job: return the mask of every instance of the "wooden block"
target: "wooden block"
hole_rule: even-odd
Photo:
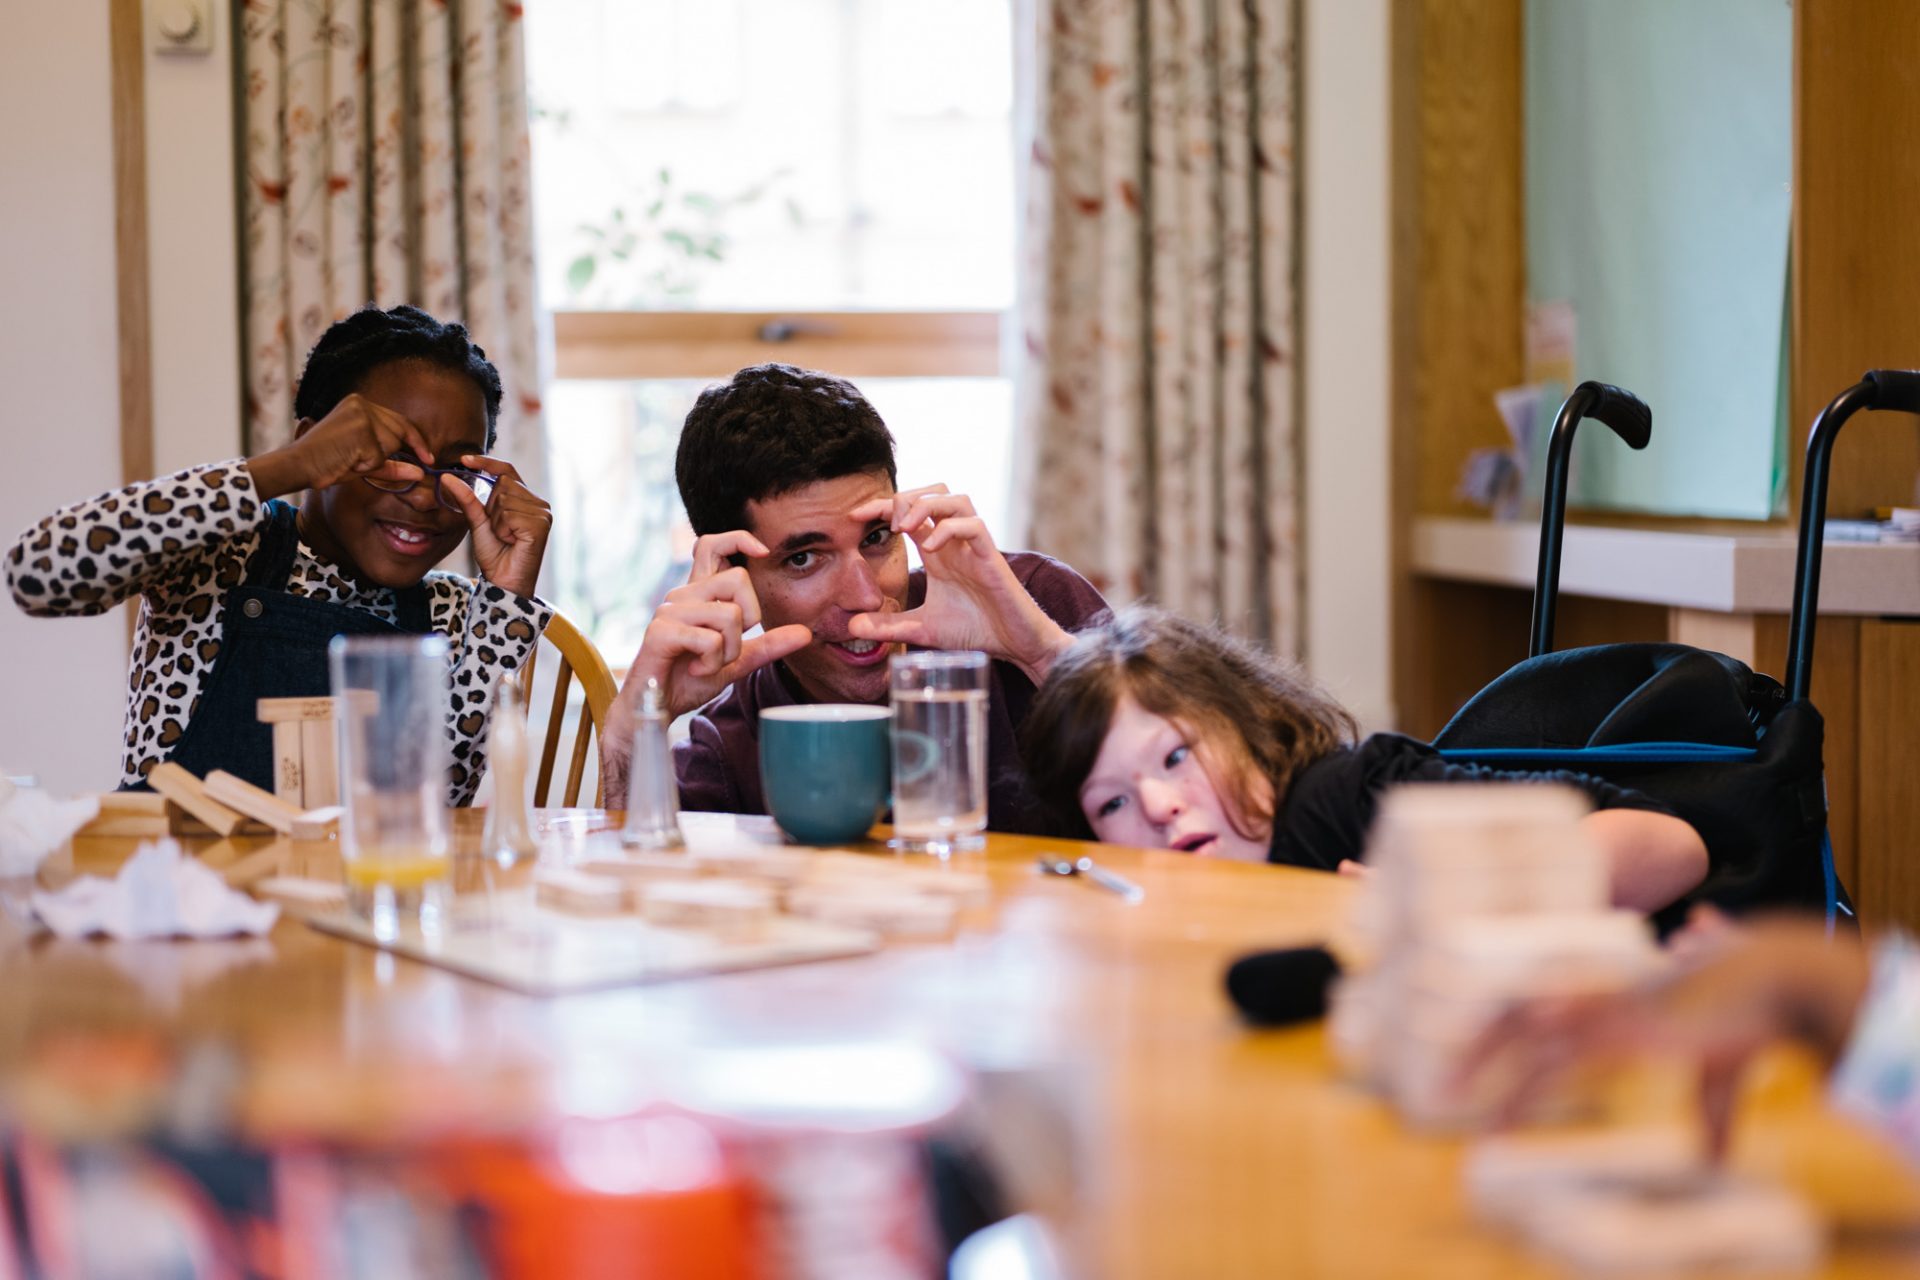
[[[101,815],[137,815],[155,817],[164,817],[166,798],[157,792],[113,792],[98,794],[99,810]]]
[[[163,822],[164,828],[161,834],[193,839],[272,836],[278,833],[261,821],[243,816],[232,833],[220,832],[182,808],[169,802]]]
[[[1704,1178],[1685,1186],[1602,1183],[1549,1194],[1528,1215],[1527,1232],[1540,1247],[1589,1274],[1637,1272],[1682,1275],[1718,1270],[1799,1272],[1819,1266],[1825,1247],[1823,1225],[1808,1204],[1786,1188],[1723,1178]]]
[[[173,804],[222,836],[230,836],[236,833],[244,820],[244,815],[209,797],[201,780],[182,767],[169,761],[155,766],[148,775],[148,784]]]
[[[659,881],[695,879],[715,873],[718,869],[682,854],[643,854],[591,856],[578,863],[578,869],[595,875],[613,877],[639,884]]]
[[[241,857],[226,867],[221,875],[228,885],[237,888],[245,888],[270,876],[278,875],[283,871],[287,850],[283,843],[277,842],[272,845]]]
[[[684,856],[707,865],[710,872],[788,883],[795,883],[805,880],[813,873],[816,855],[810,852],[776,847],[735,846],[722,848],[697,849]]]
[[[304,842],[296,841],[282,846],[285,850],[283,874],[306,879],[344,881],[344,867],[338,844],[333,842]]]
[[[1467,1192],[1478,1214],[1504,1226],[1521,1227],[1541,1195],[1569,1186],[1606,1182],[1647,1186],[1686,1186],[1710,1174],[1702,1143],[1693,1131],[1676,1127],[1655,1129],[1615,1129],[1567,1134],[1516,1134],[1482,1141],[1473,1148],[1462,1170]]]
[[[739,939],[754,936],[776,916],[775,891],[769,886],[743,880],[716,878],[690,881],[661,883],[646,886],[641,894],[643,915],[651,923],[703,930],[724,938]]]
[[[303,814],[301,807],[287,802],[276,795],[225,771],[215,770],[208,774],[203,785],[207,795],[219,802],[284,834],[291,834],[294,824]]]
[[[295,816],[289,833],[295,840],[325,840],[337,834],[339,824],[344,814],[344,807],[337,805],[305,810]]]
[[[793,915],[839,925],[871,931],[893,939],[938,939],[950,937],[954,932],[959,906],[957,900],[878,886],[849,887],[844,885],[817,884],[793,889],[786,898],[786,910]]]
[[[807,883],[838,886],[850,884],[869,885],[886,891],[907,892],[948,899],[966,907],[989,906],[992,899],[991,881],[984,874],[942,866],[906,863],[891,855],[873,855],[839,851],[826,851],[812,856],[813,872]]]
[[[257,700],[257,718],[261,723],[276,724],[290,722],[306,722],[331,721],[335,714],[333,698],[328,697],[308,698],[265,698]]]
[[[335,910],[346,906],[345,886],[337,880],[326,880],[284,875],[273,875],[257,881],[248,890],[257,898],[272,901],[295,913]]]
[[[272,724],[274,762],[273,771],[275,795],[296,806],[304,807],[304,771],[302,765],[302,737],[299,721],[285,721]]]
[[[301,721],[302,805],[308,810],[340,804],[334,724],[329,720],[305,720]]]
[[[156,838],[172,834],[167,817],[162,813],[154,816],[126,813],[103,813],[86,824],[75,833],[77,837]],[[203,830],[207,830],[202,824],[194,823]]]
[[[157,793],[143,792],[115,792],[98,794],[99,813],[75,834],[80,837],[116,837],[155,838],[169,834],[165,797]]]
[[[618,878],[592,874],[565,867],[544,867],[536,870],[534,877],[536,899],[541,905],[571,914],[600,916],[619,915],[627,909],[626,884]]]

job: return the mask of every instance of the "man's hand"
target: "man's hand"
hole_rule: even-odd
[[[729,565],[731,555],[768,556],[768,549],[744,530],[699,537],[688,584],[670,591],[654,615],[602,731],[602,775],[607,796],[623,796],[640,699],[650,679],[659,682],[667,715],[675,717],[695,709],[747,674],[805,647],[814,639],[807,626],[792,623],[750,638],[744,634],[761,622],[761,610],[745,568]]]
[[[346,396],[317,424],[302,423],[304,430],[291,442],[247,462],[258,495],[262,501],[302,490],[324,488],[349,478],[369,476],[394,482],[422,480],[424,472],[407,462],[397,461],[395,455],[409,452],[424,464],[432,466],[434,455],[417,426],[401,414],[354,393]]]
[[[920,550],[927,577],[927,593],[921,607],[902,613],[865,613],[850,619],[849,630],[854,637],[942,650],[977,649],[1018,666],[1037,684],[1043,681],[1056,658],[1071,644],[1071,637],[1051,620],[1021,585],[967,496],[949,494],[943,484],[873,500],[850,513],[857,522],[889,517],[892,530],[911,537]]]
[[[469,485],[454,475],[441,475],[442,488],[458,505],[470,524],[474,557],[483,577],[494,585],[523,597],[532,597],[553,521],[550,505],[527,488],[511,463],[481,455],[462,456],[460,464],[495,477],[490,499],[483,505]]]

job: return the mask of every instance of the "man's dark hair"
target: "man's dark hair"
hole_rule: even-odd
[[[329,326],[309,353],[293,404],[295,417],[320,421],[379,367],[398,362],[422,362],[470,377],[483,393],[487,422],[486,448],[492,449],[503,388],[497,369],[460,323],[441,323],[419,308],[403,304],[386,311],[368,306]]]
[[[685,421],[677,449],[675,472],[680,495],[695,534],[702,535],[746,528],[747,504],[825,480],[881,470],[897,485],[893,438],[875,409],[850,382],[827,374],[771,363],[740,369],[727,383],[704,389]]]

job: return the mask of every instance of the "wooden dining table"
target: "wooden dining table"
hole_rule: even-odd
[[[1287,1030],[1251,1030],[1232,1010],[1221,981],[1231,959],[1250,950],[1320,942],[1341,923],[1357,885],[1337,876],[1142,850],[992,835],[984,852],[956,858],[991,879],[992,904],[968,911],[951,940],[889,945],[870,955],[556,997],[529,997],[319,932],[287,916],[264,939],[133,943],[55,940],[10,926],[0,940],[0,1074],[20,1071],[49,1040],[78,1031],[139,1027],[259,1049],[294,1043],[324,1046],[342,1062],[374,1052],[473,1065],[538,1043],[549,1055],[652,1059],[681,1047],[748,1049],[840,1042],[924,1044],[979,1072],[1034,1071],[1072,1123],[1065,1197],[1045,1209],[1071,1275],[1082,1277],[1380,1276],[1554,1276],[1554,1267],[1473,1216],[1462,1187],[1468,1137],[1410,1131],[1383,1101],[1339,1074],[1320,1023]],[[1869,1277],[1920,1273],[1920,1179],[1887,1147],[1825,1108],[1813,1065],[1785,1052],[1759,1066],[1731,1155],[1734,1166],[1799,1190],[1834,1226],[1825,1275]],[[1091,855],[1145,891],[1133,902],[1086,879],[1040,875],[1035,858],[1048,851]],[[1668,1122],[1686,1114],[1685,1088],[1652,1070],[1620,1107]],[[78,838],[58,875],[112,872],[136,847],[131,838]],[[549,848],[618,823],[618,814],[551,810],[537,816]],[[224,868],[273,845],[266,839],[184,841],[206,864]],[[294,864],[324,862],[327,847],[286,845]],[[472,843],[480,816],[459,814],[458,837]]]

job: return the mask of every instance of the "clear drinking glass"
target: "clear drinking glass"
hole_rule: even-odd
[[[449,838],[446,804],[449,752],[446,719],[450,696],[447,640],[439,636],[335,637],[329,647],[342,799],[341,850],[350,905],[370,920],[378,937],[390,938],[411,927],[429,935],[439,932],[448,906]]]
[[[895,656],[890,663],[893,787],[893,849],[941,855],[983,847],[986,822],[986,723],[989,665],[985,653],[922,651]]]

